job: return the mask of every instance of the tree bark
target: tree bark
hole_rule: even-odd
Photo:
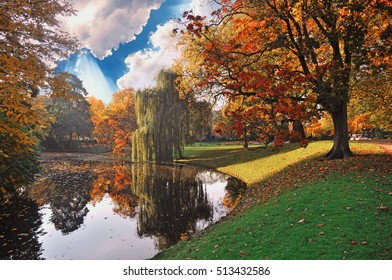
[[[354,155],[350,149],[349,144],[349,140],[347,118],[347,102],[343,101],[336,109],[329,113],[331,114],[334,126],[334,143],[332,149],[327,153],[326,158],[329,159],[341,159],[353,156]]]
[[[248,148],[249,146],[249,140],[248,131],[246,125],[247,124],[244,124],[243,131],[244,142],[243,145],[244,148]]]

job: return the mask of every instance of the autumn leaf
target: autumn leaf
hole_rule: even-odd
[[[382,205],[377,208],[382,211],[386,211],[389,209],[387,208],[389,207]]]
[[[298,224],[301,224],[305,222],[305,218],[301,219],[298,221]]]

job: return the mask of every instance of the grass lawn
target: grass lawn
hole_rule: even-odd
[[[392,156],[384,154],[379,146],[362,143],[354,143],[350,146],[359,156],[345,160],[321,161],[315,159],[327,152],[332,142],[312,142],[306,150],[290,144],[281,150],[273,152],[268,149],[260,149],[254,152],[243,150],[239,146],[221,145],[212,145],[189,147],[186,151],[187,163],[209,166],[242,179],[250,185],[238,207],[220,222],[200,232],[157,255],[156,259],[392,259]]]

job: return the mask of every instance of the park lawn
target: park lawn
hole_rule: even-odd
[[[289,144],[278,150],[274,151],[269,147],[265,149],[261,148],[254,151],[245,150],[241,145],[236,145],[209,143],[200,143],[193,146],[186,147],[184,155],[185,159],[178,161],[185,163],[204,166],[212,168],[229,175],[239,178],[249,185],[257,183],[293,165],[308,159],[315,159],[321,157],[327,153],[332,146],[332,141],[317,141],[309,144],[307,148],[301,148],[296,144]],[[367,143],[352,142],[351,149],[356,153],[382,153],[382,149],[378,146]]]
[[[223,166],[231,175],[230,167],[248,182],[258,182],[249,186],[238,207],[225,218],[219,222],[166,250],[157,255],[155,259],[392,259],[392,156],[383,154],[379,147],[369,144],[353,143],[352,148],[359,156],[345,160],[323,161],[314,159],[332,146],[330,142],[311,143],[307,149],[297,149],[293,145],[277,152],[268,151],[260,152],[260,160],[251,154],[248,161],[243,154],[239,163],[235,163],[234,158],[239,158],[241,152],[249,153],[234,147],[207,147],[210,151],[197,151],[198,157],[193,157],[190,161],[197,164],[208,163],[204,165],[220,170]],[[274,169],[271,173],[259,174],[261,168],[270,168]],[[216,162],[208,158],[208,153],[211,157],[218,158]],[[301,155],[302,159],[296,161],[295,156]],[[196,153],[190,149],[188,156]],[[255,169],[254,174],[245,169]],[[229,161],[225,165],[223,158]]]

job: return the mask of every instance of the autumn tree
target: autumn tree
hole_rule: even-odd
[[[52,74],[52,68],[50,62],[66,57],[76,44],[74,39],[60,29],[59,17],[69,16],[73,14],[72,2],[67,0],[48,0],[44,1],[32,0],[11,1],[7,0],[0,2],[0,121],[0,186],[3,191],[13,188],[16,177],[26,177],[31,179],[36,167],[37,152],[39,137],[34,131],[35,127],[40,125],[40,113],[31,109],[32,100],[40,91],[51,88],[51,92],[63,86],[62,81],[55,78]]]
[[[349,105],[349,128],[355,133],[360,133],[364,130],[392,131],[392,112],[389,105],[392,104],[392,73],[391,68],[383,71],[378,71],[372,75],[365,73],[357,76],[352,88],[350,104]]]
[[[188,21],[186,32],[182,31],[179,46],[182,56],[175,64],[175,68],[179,76],[179,89],[184,95],[194,92],[193,88],[197,88],[199,93],[203,96],[222,97],[226,105],[223,112],[224,116],[231,124],[224,130],[230,129],[243,138],[244,147],[248,148],[249,134],[258,134],[257,138],[264,142],[272,138],[274,134],[289,134],[289,127],[292,127],[294,132],[303,137],[302,121],[315,113],[315,96],[303,86],[304,78],[290,70],[282,71],[273,65],[283,59],[279,53],[273,53],[268,56],[264,57],[265,50],[257,50],[255,45],[259,39],[255,34],[260,34],[262,25],[252,21],[250,30],[237,29],[235,25],[240,22],[244,23],[246,18],[240,17],[234,21],[227,21],[224,25],[212,24],[203,28],[203,18],[186,12],[184,15]],[[292,124],[300,123],[300,129],[296,131],[297,126]],[[252,40],[245,43],[242,37]],[[233,40],[239,36],[241,36],[241,40]]]
[[[96,98],[90,95],[87,99],[90,105],[90,112],[91,120],[93,124],[93,136],[96,141],[100,143],[109,143],[113,136],[112,130],[110,128],[108,122],[109,119],[107,107],[102,100]]]
[[[196,61],[195,71],[189,71],[189,77],[196,81],[195,85],[202,86],[209,85],[210,93],[214,95],[223,93],[230,97],[239,95],[260,97],[264,100],[280,103],[276,110],[288,113],[295,113],[300,118],[308,109],[302,105],[307,102],[316,102],[320,108],[332,115],[334,127],[334,145],[326,157],[332,159],[348,157],[354,155],[349,148],[347,118],[347,105],[349,100],[350,82],[357,71],[380,69],[387,67],[391,52],[391,24],[392,2],[383,0],[352,1],[354,0],[338,1],[328,0],[324,1],[292,0],[269,1],[223,0],[217,2],[221,7],[212,14],[212,21],[208,22],[200,16],[196,16],[189,12],[184,13],[184,21],[186,28],[184,34],[185,42],[197,41],[200,46]]]
[[[108,140],[108,143],[112,145],[114,152],[118,154],[123,155],[125,146],[131,144],[132,134],[137,128],[135,108],[135,98],[136,92],[132,89],[123,89],[113,94],[112,100],[108,106],[108,125],[112,132],[112,138]]]
[[[137,127],[135,109],[135,97],[136,93],[133,89],[127,88],[129,89],[123,89],[113,94],[111,102],[107,106],[100,100],[93,97],[89,97],[91,120],[94,125],[94,129],[93,133],[96,140],[101,143],[110,145],[116,155],[124,155],[125,149],[126,146],[131,144],[131,138],[133,133]]]

